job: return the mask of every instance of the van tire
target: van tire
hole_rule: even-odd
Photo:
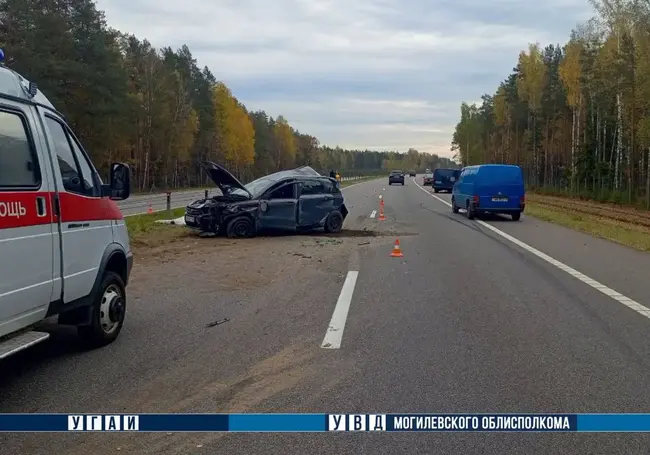
[[[513,221],[519,221],[521,217],[521,212],[516,212],[511,215]]]
[[[452,209],[452,213],[456,214],[459,213],[459,209],[455,202],[454,198],[452,197],[451,203]]]
[[[434,188],[434,193],[439,193],[439,190]]]
[[[342,229],[343,224],[344,220],[342,214],[337,210],[333,210],[328,216],[325,222],[324,227],[324,231],[327,233],[339,233]]]
[[[255,227],[251,219],[247,216],[243,215],[244,216],[239,216],[229,221],[227,226],[226,233],[229,238],[249,238],[255,236]]]
[[[103,278],[97,294],[94,298],[91,309],[91,321],[89,325],[79,326],[77,329],[79,337],[85,346],[92,348],[98,348],[112,343],[118,336],[123,326],[126,313],[127,302],[125,285],[121,277],[116,273],[112,271],[106,271]],[[102,322],[102,318],[109,318],[117,324],[108,333],[104,328]],[[110,305],[110,310],[112,314],[108,315],[103,312],[105,304]],[[107,303],[109,297],[112,301]],[[119,299],[114,302],[113,299]],[[112,299],[109,294],[113,295]]]
[[[475,217],[475,212],[471,203],[468,201],[466,204],[466,215],[469,220],[473,220]]]

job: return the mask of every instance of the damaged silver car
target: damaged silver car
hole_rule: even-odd
[[[212,162],[204,162],[203,167],[223,194],[195,201],[186,207],[185,222],[187,226],[205,232],[225,235],[235,238],[252,237],[263,231],[281,231],[298,232],[322,229],[329,233],[339,233],[348,214],[339,184],[335,179],[321,175],[309,166],[279,172],[265,176],[244,185],[225,168]]]

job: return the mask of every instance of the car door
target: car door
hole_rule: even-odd
[[[0,103],[0,294],[0,337],[39,321],[44,318],[52,298],[54,267],[54,246],[58,244],[53,225],[53,214],[48,195],[52,188],[46,160],[36,134],[38,127],[31,108],[20,103],[2,99]]]
[[[259,229],[285,230],[296,230],[297,226],[297,185],[294,181],[286,183],[282,183],[272,188],[260,199],[259,225]]]
[[[334,208],[334,195],[332,192],[332,183],[319,179],[305,179],[299,183],[298,218],[298,223],[299,227],[309,227],[318,225],[321,221],[325,219]]]
[[[101,181],[78,141],[62,119],[50,112],[40,111],[49,134],[48,139],[53,155],[53,166],[58,189],[59,225],[61,236],[61,257],[63,285],[62,296],[63,303],[69,303],[89,295],[96,279],[103,254],[109,244],[113,242],[112,224],[113,220],[122,218],[119,208],[108,199],[101,197]]]

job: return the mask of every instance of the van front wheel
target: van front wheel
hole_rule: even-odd
[[[86,346],[93,348],[101,347],[111,343],[117,338],[123,326],[126,312],[126,292],[124,283],[121,277],[116,273],[112,271],[107,271],[104,276],[98,293],[95,297],[91,310],[91,320],[89,325],[84,325],[77,328],[79,336]]]

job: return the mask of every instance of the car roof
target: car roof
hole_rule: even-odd
[[[29,92],[30,81],[25,78],[18,73],[12,70],[0,63],[0,96],[8,97],[28,103],[36,103],[56,112],[55,108],[49,100],[40,90],[36,89],[36,93],[33,97]],[[37,84],[31,84],[34,86]]]

